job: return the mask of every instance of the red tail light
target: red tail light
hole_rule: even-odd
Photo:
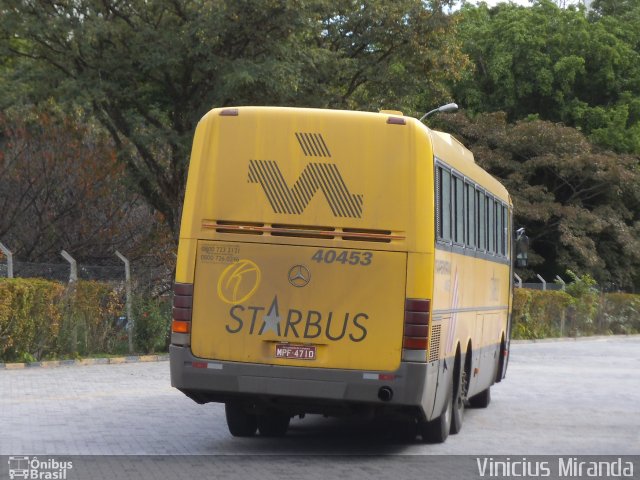
[[[405,304],[404,334],[403,341],[403,348],[409,350],[427,350],[428,342],[429,319],[430,313],[430,299],[424,299],[407,298]]]
[[[173,313],[172,332],[177,333],[190,333],[190,325],[192,318],[193,292],[193,284],[181,283],[175,283],[174,286]]]

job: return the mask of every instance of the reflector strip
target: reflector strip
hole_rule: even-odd
[[[218,363],[213,363],[201,361],[194,361],[190,363],[193,368],[202,368],[220,370],[223,368],[223,365]]]
[[[363,373],[363,379],[368,380],[379,380],[386,381],[393,380],[397,379],[395,374],[381,373],[380,374],[376,373]]]

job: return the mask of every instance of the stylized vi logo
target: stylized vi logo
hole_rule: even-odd
[[[250,160],[249,165],[248,179],[249,183],[260,183],[275,213],[301,214],[315,194],[317,190],[321,190],[327,201],[335,217],[361,218],[363,209],[363,195],[351,194],[335,164],[319,163],[311,163],[307,165],[293,187],[289,187],[275,161],[263,160]]]

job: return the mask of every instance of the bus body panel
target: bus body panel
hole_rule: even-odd
[[[239,242],[199,241],[193,299],[192,350],[196,357],[241,362],[302,366],[312,368],[331,368],[393,370],[398,368],[401,356],[406,264],[406,253],[395,252]],[[293,352],[282,352],[288,345],[305,347]],[[295,355],[297,351],[299,358],[282,358],[277,355]]]

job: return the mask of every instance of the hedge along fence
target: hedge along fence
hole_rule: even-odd
[[[118,320],[125,312],[122,288],[104,282],[80,281],[67,285],[45,279],[0,279],[0,362],[28,361],[102,354],[123,354],[127,352],[127,333],[124,322]],[[586,283],[578,281],[568,286],[567,292],[515,289],[513,305],[513,338],[529,339],[565,336],[579,336],[595,334],[625,334],[640,333],[640,295],[618,293],[598,294]],[[134,301],[134,336],[136,349],[141,353],[166,351],[169,341],[171,313],[169,298],[154,298],[149,295],[137,295]]]
[[[52,358],[63,358],[101,354],[122,354],[127,352],[127,337],[126,322],[119,320],[125,313],[123,288],[105,282],[79,281],[67,285],[44,279],[13,279],[0,279],[0,361],[33,361]],[[150,353],[166,350],[169,342],[170,316],[170,300],[141,295],[134,300],[134,336],[136,348],[140,353]]]
[[[573,337],[600,334],[629,334],[640,333],[640,295],[620,293],[599,293],[590,288],[567,288],[570,293],[559,291],[543,291],[524,289],[518,289],[514,291],[512,337],[516,339],[534,339],[567,336]]]

